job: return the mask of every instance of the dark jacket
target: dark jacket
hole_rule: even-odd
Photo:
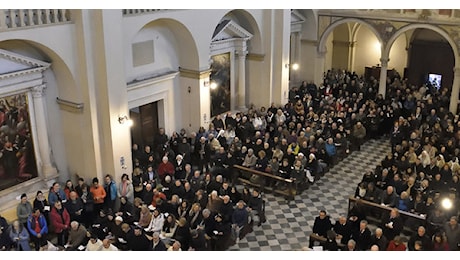
[[[332,224],[329,216],[327,216],[323,219],[321,219],[318,215],[315,219],[312,231],[320,236],[326,237],[327,235],[327,231],[331,229],[332,229]]]

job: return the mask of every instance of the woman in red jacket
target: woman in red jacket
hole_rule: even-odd
[[[67,210],[63,207],[61,202],[60,201],[56,201],[53,208],[51,210],[50,215],[50,219],[51,225],[58,238],[58,245],[63,246],[67,243],[69,231],[70,223],[70,216]]]

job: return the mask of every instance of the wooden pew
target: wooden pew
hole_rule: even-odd
[[[349,197],[349,201],[348,210],[350,212],[354,205],[358,204],[366,209],[368,213],[370,209],[373,212],[380,213],[379,215],[383,216],[387,216],[393,208],[383,205],[371,202],[363,199],[359,199],[354,197]],[[409,233],[411,234],[417,231],[414,227],[407,226],[409,223],[417,227],[421,225],[426,226],[427,222],[426,220],[426,216],[400,210],[399,209],[399,214],[403,219],[404,223],[404,227],[403,232]],[[379,225],[381,224],[381,219],[374,218],[372,215],[366,214],[366,219],[370,222]]]
[[[285,179],[275,175],[259,171],[238,165],[234,165],[233,167],[237,174],[233,176],[234,180],[232,181],[255,187],[256,187],[263,191],[266,191],[282,195],[289,201],[293,200],[296,194],[296,188],[293,180],[289,179]],[[284,184],[283,186],[287,187],[286,189],[282,189],[275,187],[267,186],[266,183],[276,183],[276,182]],[[259,181],[250,180],[252,175],[259,176]]]
[[[326,238],[318,235],[314,233],[311,233],[309,237],[310,241],[314,241],[310,244],[314,244],[312,243],[315,242],[315,241],[320,243],[320,245],[324,247],[324,243],[328,240]],[[341,243],[337,243],[339,249],[343,251],[346,250],[347,246],[347,245]]]

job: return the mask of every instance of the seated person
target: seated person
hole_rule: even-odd
[[[96,234],[92,233],[91,232],[90,237],[88,243],[87,242],[85,251],[99,251],[103,244],[101,240],[99,239],[98,238]]]
[[[70,231],[69,232],[69,238],[67,243],[65,246],[66,250],[69,251],[82,250],[78,247],[83,246],[85,246],[87,243],[90,235],[87,231],[85,227],[76,221],[72,221],[70,225],[71,227]]]

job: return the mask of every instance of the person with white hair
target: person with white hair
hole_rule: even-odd
[[[158,175],[161,181],[164,181],[165,176],[170,175],[170,176],[174,176],[175,172],[175,168],[174,166],[169,160],[167,156],[163,156],[162,158],[162,162],[159,164],[157,172],[158,172]]]
[[[174,178],[177,179],[184,179],[185,177],[185,166],[186,164],[184,160],[183,161],[183,157],[181,154],[177,154],[174,163],[174,170],[175,170],[174,174]]]
[[[257,157],[254,153],[254,150],[251,148],[249,148],[242,164],[242,166],[247,167],[253,169],[254,169],[257,162]]]
[[[203,172],[208,172],[209,170],[209,166],[211,155],[211,149],[210,145],[204,136],[203,136],[199,138],[199,142],[195,145],[195,151],[194,149],[197,161],[198,159],[198,170],[202,171]]]
[[[69,232],[69,236],[67,244],[64,247],[69,251],[77,250],[81,246],[85,246],[90,236],[85,227],[78,222],[73,220],[70,224],[71,228]]]
[[[385,251],[388,246],[389,241],[388,240],[384,234],[382,228],[378,228],[380,227],[376,228],[374,234],[372,234],[371,239],[371,245],[375,245],[378,246],[379,250],[384,251]]]
[[[355,240],[351,239],[350,239],[347,244],[347,248],[346,251],[357,251],[356,247],[356,243]]]

